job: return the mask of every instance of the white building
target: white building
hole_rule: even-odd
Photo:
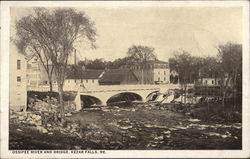
[[[205,77],[201,78],[200,84],[201,83],[203,85],[211,86],[215,86],[220,85],[220,79],[216,78],[218,79],[210,77],[209,77]]]
[[[9,77],[10,86],[9,84],[10,92],[9,105],[11,110],[19,111],[24,110],[26,110],[27,104],[27,97],[26,78],[26,62],[25,55],[18,53],[17,49],[12,43],[10,46],[10,73]]]
[[[90,87],[99,85],[99,83],[98,81],[104,73],[104,70],[85,70],[81,72],[74,72],[74,71],[69,74],[66,78],[64,84],[64,90],[69,90],[67,91],[74,90],[78,90],[76,89],[80,86],[87,88],[85,87]]]
[[[121,69],[131,69],[139,80],[139,83],[144,84],[165,84],[170,82],[170,71],[169,67],[168,62],[160,61],[161,60],[157,60],[155,61],[147,61],[143,66],[139,64],[127,65],[125,65],[121,66]]]
[[[34,57],[28,61],[27,64],[27,85],[28,89],[37,88],[39,86],[40,80],[40,66],[37,58],[35,57]]]

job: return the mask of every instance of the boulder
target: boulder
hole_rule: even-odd
[[[44,133],[48,133],[48,130],[41,126],[37,126],[36,129],[41,132]]]

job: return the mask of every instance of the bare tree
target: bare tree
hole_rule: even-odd
[[[138,45],[139,46],[134,45],[133,46],[129,48],[127,53],[128,57],[130,57],[132,61],[132,62],[137,63],[141,66],[142,73],[141,80],[142,78],[141,83],[144,84],[144,67],[147,62],[151,60],[156,60],[157,58],[154,52],[154,48],[151,47]]]
[[[66,70],[69,56],[71,55],[75,48],[73,47],[76,41],[82,39],[82,41],[89,42],[93,49],[96,35],[96,30],[94,24],[84,12],[78,12],[72,9],[64,8],[51,9],[39,8],[34,8],[34,14],[24,17],[17,22],[17,27],[19,31],[17,32],[17,36],[20,40],[19,45],[29,46],[34,50],[40,55],[41,53],[52,63],[58,87],[60,107],[60,114],[63,123],[65,116],[63,100],[63,88],[65,77]]]
[[[52,79],[54,67],[54,65],[51,65],[51,61],[49,57],[48,50],[41,44],[39,42],[35,36],[37,36],[40,34],[36,33],[36,27],[30,24],[34,23],[34,19],[31,19],[31,15],[30,17],[27,17],[23,18],[16,23],[16,33],[17,37],[14,41],[20,53],[22,53],[26,55],[26,56],[30,58],[27,60],[30,60],[35,57],[37,57],[45,70],[46,71],[50,87],[50,96],[52,92],[53,91],[52,84]]]

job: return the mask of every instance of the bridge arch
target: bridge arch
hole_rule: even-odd
[[[119,93],[114,95],[109,98],[106,102],[107,105],[111,105],[115,103],[122,102],[128,102],[137,101],[141,101],[143,100],[142,96],[136,93],[132,92],[121,92],[123,93]]]
[[[102,102],[99,98],[89,95],[80,95],[81,105],[82,109],[84,107],[89,107],[95,105],[101,105],[102,103]]]
[[[146,98],[146,102],[153,101],[155,101],[158,95],[156,95],[160,92],[157,90],[155,91],[154,91],[148,94]]]

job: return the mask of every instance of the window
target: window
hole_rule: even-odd
[[[166,81],[166,78],[164,76],[164,81]]]
[[[94,80],[92,80],[92,83],[94,83]]]
[[[157,73],[160,74],[160,71]]]
[[[19,76],[17,76],[17,82],[21,82],[21,77]]]
[[[214,84],[214,80],[212,80],[212,84]]]
[[[86,83],[88,83],[88,80],[86,80]]]
[[[207,84],[207,82],[209,81],[205,80],[205,84]]]
[[[21,60],[17,60],[17,69],[20,70],[21,68]]]
[[[166,75],[166,71],[164,71],[164,75]]]
[[[160,77],[158,77],[158,81],[160,81]]]

